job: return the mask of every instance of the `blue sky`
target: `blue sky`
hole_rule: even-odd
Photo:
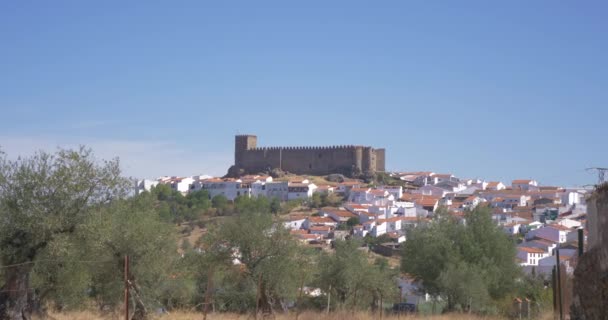
[[[606,123],[608,116],[608,6],[605,1],[380,1],[179,1],[2,1],[0,10],[0,146],[12,157],[39,149],[52,150],[58,146],[90,145],[101,158],[120,156],[127,174],[140,177],[170,174],[224,173],[232,161],[234,133],[257,133],[261,145],[315,145],[364,144],[387,148],[387,167],[392,170],[430,170],[491,179],[537,178],[541,183],[573,186],[594,183],[597,178],[583,169],[589,166],[608,166]]]

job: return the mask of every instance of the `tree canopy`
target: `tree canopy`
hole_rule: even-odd
[[[402,271],[412,275],[422,282],[425,291],[435,296],[443,296],[447,301],[448,310],[471,308],[476,311],[487,311],[488,301],[497,301],[511,292],[515,287],[515,280],[519,275],[519,269],[515,262],[515,246],[505,233],[492,222],[489,209],[482,207],[466,213],[465,218],[466,223],[461,223],[445,213],[439,213],[437,219],[423,227],[410,230],[402,252]]]

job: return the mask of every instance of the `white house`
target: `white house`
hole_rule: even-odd
[[[328,185],[321,185],[317,187],[315,191],[316,193],[325,194],[330,194],[336,192],[336,187]]]
[[[537,229],[529,231],[526,235],[526,239],[535,239],[533,238],[541,239],[557,243],[563,243],[567,242],[568,238],[568,234],[574,231],[569,228],[559,225],[550,225],[548,226],[541,227]]]
[[[525,266],[538,266],[539,260],[548,256],[550,254],[539,248],[529,247],[517,247],[517,258],[520,259],[520,265]]]
[[[164,180],[163,183],[168,184],[171,188],[171,189],[182,193],[186,193],[189,192],[194,181],[194,179],[189,177],[173,177],[168,180]]]
[[[538,190],[538,182],[534,180],[526,179],[519,179],[517,180],[513,180],[511,185],[513,190],[514,189],[529,191],[534,191]]]
[[[394,217],[385,219],[379,219],[375,221],[378,223],[386,223],[386,231],[389,232],[393,232],[402,230],[402,222],[403,218],[396,216],[398,217]]]
[[[436,184],[434,186],[439,187],[448,191],[448,192],[459,193],[467,189],[467,187],[465,184],[458,181],[443,181]]]
[[[339,223],[344,223],[348,221],[350,219],[358,216],[351,212],[350,211],[333,208],[323,208],[319,211],[323,214],[327,216],[335,221]]]
[[[450,174],[444,174],[435,173],[431,174],[431,177],[433,184],[438,184],[444,182],[452,181],[456,181],[457,180],[454,175]]]
[[[195,182],[194,186],[194,190],[200,189],[207,190],[211,198],[212,198],[218,195],[223,195],[229,200],[234,200],[238,196],[242,195],[243,191],[248,193],[248,189],[242,190],[244,189],[240,188],[241,182],[234,179],[226,179],[214,178]]]
[[[309,183],[289,183],[288,188],[288,200],[307,199],[311,198],[316,188],[316,185]]]
[[[321,225],[335,227],[337,226],[337,222],[332,219],[328,217],[310,216],[305,219],[302,225],[303,229],[307,229],[307,230],[312,226],[317,225]]]
[[[401,186],[382,186],[377,189],[382,190],[384,190],[390,193],[396,199],[400,199],[403,195],[403,187]]]
[[[288,218],[288,220],[283,223],[286,229],[297,230],[302,229],[305,222],[307,218],[306,216],[292,216]]]
[[[323,236],[324,238],[328,237],[332,229],[332,227],[323,225],[317,225],[315,226],[310,226],[309,230],[310,234],[315,234]]]
[[[352,188],[350,191],[348,199],[349,202],[358,203],[367,203],[371,201],[371,197],[369,195],[370,190],[371,192],[371,188]]]
[[[469,209],[473,209],[479,205],[484,200],[477,196],[473,195],[471,195],[465,199],[463,203],[463,207]]]
[[[582,197],[583,199],[582,194],[575,190],[567,190],[562,193],[562,199],[561,203],[565,205],[575,205],[581,203]]]
[[[506,187],[502,182],[498,181],[490,181],[492,182],[488,182],[486,189],[489,190],[498,191],[506,189]]]
[[[507,224],[503,225],[503,229],[506,233],[510,235],[514,235],[519,234],[520,230],[521,224],[517,223],[509,223],[511,224]]]
[[[289,192],[288,187],[289,183],[286,181],[274,181],[272,182],[266,182],[265,185],[266,196],[269,198],[277,198],[281,201],[287,201],[288,199]]]
[[[376,221],[372,222],[371,226],[370,235],[373,237],[378,237],[388,232],[388,223],[384,220],[382,221]]]
[[[138,194],[142,193],[146,191],[150,191],[151,189],[159,184],[159,181],[150,180],[144,179],[145,180],[140,180],[136,182],[136,193]]]
[[[343,194],[346,197],[348,197],[350,193],[353,188],[360,188],[366,185],[362,182],[358,181],[346,181],[339,184],[336,192]]]
[[[413,194],[421,194],[427,196],[431,196],[441,198],[445,196],[448,192],[447,190],[436,186],[431,185],[428,185],[421,187],[418,189],[411,192]]]

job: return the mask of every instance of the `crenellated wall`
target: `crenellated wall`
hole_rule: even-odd
[[[350,145],[330,146],[298,146],[276,147],[257,147],[257,136],[236,136],[235,145],[235,166],[251,173],[264,171],[275,168],[280,168],[281,170],[297,174],[314,174],[321,175],[339,172],[350,172],[354,169],[359,169],[363,172],[368,171],[377,171],[379,160],[383,163],[379,166],[384,170],[384,148],[380,157],[376,156],[376,150],[370,147]]]

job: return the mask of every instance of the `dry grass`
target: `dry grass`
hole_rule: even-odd
[[[327,314],[315,312],[305,312],[299,315],[299,320],[373,320],[380,319],[379,314],[373,314],[365,312],[360,312],[352,313],[348,312]],[[487,317],[464,314],[453,313],[439,316],[424,316],[416,315],[408,316],[384,315],[383,319],[391,320],[404,319],[446,320],[483,320],[481,319],[493,320],[504,319],[500,317]],[[58,313],[51,313],[51,319],[60,320],[82,320],[123,319],[119,313],[103,315],[98,314],[88,311],[80,312]],[[151,319],[160,320],[199,320],[203,319],[203,313],[185,312],[172,312],[171,314],[160,316],[155,316]],[[208,314],[207,320],[245,320],[254,319],[251,314],[245,315],[222,313]],[[295,320],[295,314],[279,314],[266,319],[283,320]],[[541,320],[548,320],[553,318],[550,314],[546,314],[539,318]]]

